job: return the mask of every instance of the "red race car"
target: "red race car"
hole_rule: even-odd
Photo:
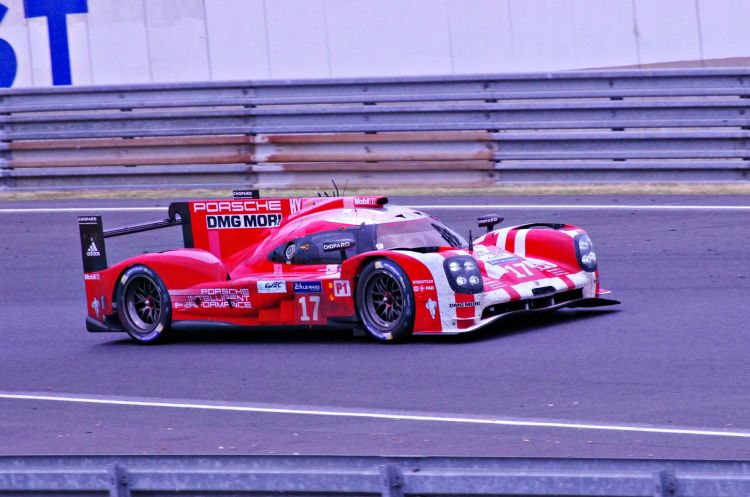
[[[138,343],[154,343],[181,329],[198,327],[345,326],[365,332],[381,342],[403,342],[413,334],[452,334],[470,332],[508,315],[548,311],[564,307],[594,307],[619,303],[602,297],[593,243],[584,230],[570,225],[536,223],[493,230],[502,218],[492,215],[479,217],[479,226],[488,232],[471,243],[433,217],[411,208],[390,205],[384,196],[353,197],[281,198],[241,198],[171,203],[167,220],[104,231],[100,216],[79,216],[88,313],[86,323],[88,331],[125,331]],[[139,255],[109,267],[106,259],[105,238],[177,225],[182,227],[185,248]]]

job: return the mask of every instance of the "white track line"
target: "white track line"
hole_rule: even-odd
[[[164,212],[169,209],[166,207],[60,207],[58,208],[4,208],[0,209],[0,213],[8,214],[21,213],[77,213],[100,212]]]
[[[164,408],[281,414],[377,419],[385,420],[510,426],[588,430],[649,433],[673,435],[711,436],[737,438],[750,438],[750,431],[732,431],[713,429],[616,424],[596,424],[581,422],[563,422],[513,418],[494,418],[478,416],[445,416],[433,414],[427,415],[394,412],[390,411],[340,410],[333,408],[291,408],[252,404],[208,403],[190,403],[182,401],[163,401],[109,397],[69,395],[30,394],[12,393],[0,393],[0,399],[17,400],[52,401],[74,403],[139,407]]]
[[[517,209],[523,209],[534,210],[538,209],[561,210],[741,210],[750,210],[750,205],[628,205],[606,204],[535,204],[500,204],[480,205],[467,204],[463,205],[430,205],[408,206],[417,209],[423,209],[427,210],[438,209],[504,209],[508,210]]]
[[[713,210],[736,211],[750,211],[750,205],[627,205],[605,204],[581,204],[577,205],[563,204],[494,204],[486,205],[462,204],[460,205],[409,205],[410,208],[428,210],[485,210],[489,209],[508,210],[630,210],[653,211],[674,211],[685,210],[690,211]],[[108,212],[166,212],[168,207],[83,207],[17,208],[0,208],[0,214],[39,213],[85,213]]]

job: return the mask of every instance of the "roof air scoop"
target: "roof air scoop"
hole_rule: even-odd
[[[380,208],[388,203],[388,198],[381,196],[358,196],[353,198],[353,204],[355,208]]]

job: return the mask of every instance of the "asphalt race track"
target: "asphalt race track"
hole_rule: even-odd
[[[489,331],[461,337],[417,337],[409,344],[388,347],[342,332],[191,332],[175,343],[151,347],[137,346],[120,334],[88,334],[84,326],[85,306],[76,214],[97,213],[95,207],[165,207],[166,201],[110,201],[0,202],[0,454],[295,454],[432,455],[750,459],[750,197],[638,197],[400,198],[405,205],[480,204],[456,209],[425,209],[466,234],[474,218],[489,211],[486,204],[525,204],[533,207],[500,210],[507,224],[537,221],[567,222],[587,228],[597,247],[603,283],[623,304],[616,310],[563,311],[546,318],[507,321]],[[178,228],[107,241],[110,262],[147,250],[161,250],[180,245]],[[105,228],[161,218],[161,211],[104,212]],[[8,209],[87,207],[77,211],[8,211]],[[616,206],[621,208],[579,208],[582,204]],[[675,206],[721,206],[728,208],[675,208]]]

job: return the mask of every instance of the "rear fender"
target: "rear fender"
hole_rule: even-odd
[[[100,286],[101,294],[109,296],[109,300],[104,307],[106,314],[114,314],[115,310],[113,306],[122,277],[127,269],[136,265],[145,265],[154,270],[162,280],[168,289],[179,289],[192,287],[203,283],[227,280],[228,274],[223,263],[211,253],[198,249],[180,249],[167,252],[144,254],[128,259],[105,270],[100,273]]]

